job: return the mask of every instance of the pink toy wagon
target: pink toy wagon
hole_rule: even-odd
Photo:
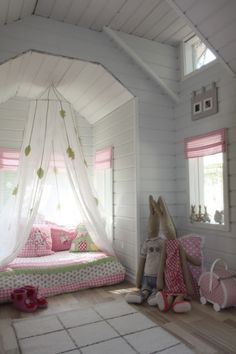
[[[215,311],[219,311],[227,307],[236,306],[236,278],[233,274],[228,271],[228,266],[224,261],[220,259],[216,259],[213,263],[211,267],[210,272],[206,272],[201,275],[199,279],[200,295],[200,303],[205,304],[208,302],[212,303]],[[221,260],[224,264],[225,269],[214,269],[216,264]]]

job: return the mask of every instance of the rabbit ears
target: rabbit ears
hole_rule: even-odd
[[[152,196],[149,196],[149,200],[150,214],[154,211],[156,215],[157,215],[160,221],[162,226],[162,230],[166,238],[170,240],[178,238],[177,237],[177,235],[174,223],[171,217],[165,202],[164,198],[160,196],[157,201],[157,202],[154,200]]]

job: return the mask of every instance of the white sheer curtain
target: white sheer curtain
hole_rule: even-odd
[[[47,174],[52,156],[52,147],[54,147],[54,155],[58,154],[64,156],[64,160],[68,177],[76,203],[76,209],[67,206],[71,213],[78,214],[85,224],[93,240],[100,249],[114,256],[114,253],[111,242],[108,240],[104,226],[97,208],[95,196],[89,181],[84,159],[78,137],[76,129],[74,112],[70,104],[53,88],[51,88],[38,99],[32,102],[30,106],[29,117],[23,141],[20,157],[20,164],[18,170],[18,185],[9,201],[0,216],[0,233],[1,237],[0,260],[0,267],[5,266],[15,258],[26,241],[28,237],[39,208],[40,203],[45,184]]]

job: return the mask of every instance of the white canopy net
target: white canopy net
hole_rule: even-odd
[[[61,214],[66,213],[73,220],[83,221],[91,237],[100,250],[115,255],[111,243],[107,237],[104,224],[98,211],[95,195],[89,180],[75,121],[75,116],[72,106],[55,88],[49,88],[40,98],[31,102],[28,120],[23,140],[18,171],[18,183],[9,201],[0,216],[1,247],[0,252],[0,266],[4,266],[10,263],[17,255],[25,243],[28,237],[40,207],[50,213],[56,201]],[[60,177],[58,172],[60,169],[64,170],[63,175],[64,183],[68,183],[68,189],[64,187],[64,199],[70,200],[69,195],[73,196],[73,203],[62,203],[58,189],[60,182]],[[48,189],[48,180],[55,178],[54,190],[56,194]]]

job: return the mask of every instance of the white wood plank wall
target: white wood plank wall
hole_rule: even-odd
[[[109,146],[113,146],[114,178],[114,193],[113,197],[114,223],[114,249],[121,262],[126,265],[127,274],[129,278],[133,279],[135,274],[134,266],[136,263],[137,230],[136,221],[136,143],[134,130],[135,124],[135,101],[131,100],[108,115],[98,122],[93,125],[94,152],[99,149]]]
[[[59,55],[77,58],[100,63],[139,99],[138,109],[139,118],[137,123],[140,136],[140,143],[138,137],[137,150],[140,145],[140,153],[136,151],[137,167],[137,206],[140,210],[140,214],[135,221],[137,228],[136,240],[134,243],[135,253],[140,244],[140,236],[139,231],[141,227],[142,240],[146,238],[148,209],[148,195],[152,194],[156,196],[163,194],[170,206],[171,212],[175,216],[175,166],[174,153],[175,155],[173,109],[172,102],[132,61],[123,51],[116,47],[112,41],[104,34],[48,19],[34,16],[26,18],[21,21],[2,27],[0,34],[0,62],[25,51],[32,49]],[[136,270],[136,259],[128,258],[124,251],[120,250],[120,255],[130,273],[135,274]],[[124,216],[122,228],[130,228],[129,223],[125,224],[124,218],[130,218],[130,207],[119,207],[117,203],[115,214]],[[126,192],[128,188],[125,181],[120,180],[118,192],[122,195]],[[175,54],[170,60],[168,54],[170,50],[169,48],[164,56],[166,61],[174,61]],[[128,138],[134,132],[126,131],[123,136]],[[124,178],[116,171],[117,178]],[[130,149],[129,144],[122,149]],[[120,205],[124,203],[121,198]],[[145,41],[144,48],[148,44]]]
[[[115,33],[146,63],[153,71],[154,73],[158,75],[171,90],[178,94],[179,92],[179,81],[180,75],[178,63],[178,52],[176,48],[172,46],[145,39],[139,37],[116,31]]]
[[[206,266],[208,267],[214,259],[219,257],[224,259],[228,263],[230,268],[236,270],[236,171],[236,152],[235,148],[236,138],[236,122],[235,118],[236,112],[236,103],[235,99],[236,91],[236,79],[231,76],[221,63],[217,63],[183,81],[181,85],[181,90],[180,103],[176,108],[175,112],[176,122],[176,141],[177,163],[176,167],[177,187],[177,219],[178,230],[180,234],[185,234],[190,232],[194,232],[204,235],[206,240],[205,253]],[[210,231],[206,229],[198,228],[188,223],[188,218],[189,212],[187,202],[188,191],[187,174],[187,162],[184,158],[184,146],[183,144],[184,138],[208,132],[220,128],[228,128],[228,162],[229,178],[230,228],[229,232]],[[208,87],[212,82],[216,82],[218,88],[219,104],[219,112],[215,115],[211,116],[195,121],[191,121],[191,107],[190,103],[192,90],[201,90],[202,86]]]

